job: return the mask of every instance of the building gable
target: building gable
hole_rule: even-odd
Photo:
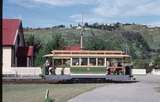
[[[2,45],[5,46],[12,46],[16,44],[17,37],[19,36],[21,46],[22,45],[24,45],[24,40],[23,31],[22,24],[21,20],[17,19],[3,19],[2,24],[3,24],[2,27],[3,25],[2,34],[3,40],[2,41]]]

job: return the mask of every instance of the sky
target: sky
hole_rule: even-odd
[[[51,27],[51,26],[63,24],[67,26],[71,24],[75,25],[81,22],[81,18],[83,14],[83,18],[84,22],[88,22],[90,24],[97,22],[102,24],[105,23],[109,24],[118,22],[123,23],[128,23],[145,24],[151,26],[160,26],[160,0],[3,0],[3,18],[17,18],[22,20],[23,27],[31,27],[35,28],[40,27]]]

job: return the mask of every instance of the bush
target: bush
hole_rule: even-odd
[[[158,69],[160,69],[160,57],[159,56],[155,58],[157,59],[154,60],[154,67]]]

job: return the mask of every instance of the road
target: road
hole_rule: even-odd
[[[160,91],[160,76],[146,75],[148,76],[135,76],[136,78],[139,82],[135,83],[116,84],[112,83],[113,84],[107,84],[102,87],[94,89],[94,90],[84,93],[68,101],[69,102],[160,102],[160,92],[158,92],[157,87]]]

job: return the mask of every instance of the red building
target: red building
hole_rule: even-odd
[[[12,67],[19,67],[32,66],[33,64],[33,58],[34,54],[33,50],[33,46],[26,46],[25,43],[24,36],[23,32],[22,21],[18,19],[3,19],[2,24],[3,24],[2,27],[3,25],[2,34],[2,39],[3,55],[3,65],[2,65],[7,71],[7,68]]]

